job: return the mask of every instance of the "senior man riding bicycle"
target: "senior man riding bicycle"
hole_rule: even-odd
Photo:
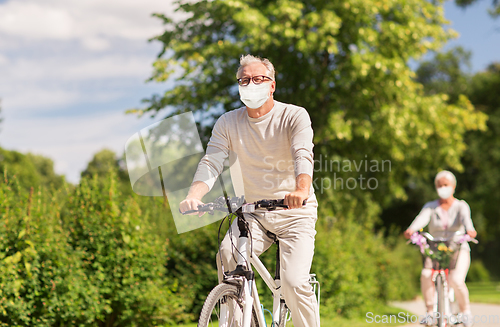
[[[207,147],[206,154],[200,162],[188,195],[180,204],[180,211],[194,210],[202,203],[201,199],[212,187],[216,178],[223,170],[223,162],[231,152],[236,154],[241,168],[245,199],[250,202],[265,198],[272,199],[284,198],[289,209],[269,212],[261,211],[245,215],[250,225],[254,253],[259,255],[269,248],[273,241],[266,234],[266,230],[275,234],[280,242],[281,278],[281,286],[295,326],[319,327],[321,322],[317,316],[317,301],[309,277],[314,252],[315,226],[317,218],[317,203],[312,185],[313,163],[313,133],[309,116],[304,108],[275,101],[273,95],[276,88],[274,67],[269,60],[247,55],[240,58],[240,66],[236,75],[239,86],[240,99],[246,106],[226,113],[217,120]],[[236,245],[237,225],[233,224],[221,244],[221,252],[224,270],[233,270],[236,265],[232,255],[231,238]],[[219,281],[222,281],[222,269],[218,259]],[[303,200],[307,200],[307,204],[303,206]]]

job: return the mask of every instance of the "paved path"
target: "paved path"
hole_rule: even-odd
[[[490,304],[475,303],[471,303],[471,311],[475,318],[476,324],[475,322],[474,327],[500,327],[500,305]],[[412,301],[404,302],[395,302],[391,303],[391,305],[408,311],[418,316],[425,314],[425,307],[422,299]],[[418,324],[408,324],[404,327],[422,327],[422,325]]]

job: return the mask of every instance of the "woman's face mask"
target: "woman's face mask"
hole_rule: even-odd
[[[251,83],[246,86],[239,86],[240,99],[248,108],[255,109],[259,108],[269,99],[270,93],[271,83],[267,82],[258,85]]]
[[[449,198],[453,195],[453,191],[454,191],[452,186],[442,186],[444,187],[437,188],[437,192],[440,198],[444,200]]]

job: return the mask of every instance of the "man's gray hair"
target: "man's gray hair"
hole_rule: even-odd
[[[242,55],[240,58],[240,65],[237,71],[236,78],[240,78],[242,70],[244,69],[244,67],[254,63],[259,63],[263,64],[266,68],[268,72],[267,76],[273,78],[271,79],[275,80],[275,72],[273,64],[267,59],[258,57],[248,54],[246,55]]]
[[[436,185],[439,179],[440,180],[441,178],[445,178],[455,186],[456,186],[457,183],[455,175],[452,172],[445,170],[441,171],[436,175],[436,176],[434,181]]]

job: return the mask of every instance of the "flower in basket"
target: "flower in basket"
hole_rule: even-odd
[[[428,245],[425,237],[420,234],[416,232],[417,233],[412,234],[410,238],[410,242],[420,247],[420,250],[423,255],[425,251],[425,250],[429,248],[429,245]]]
[[[437,251],[431,251],[430,249],[426,249],[425,254],[425,255],[429,257],[433,260],[438,261],[441,268],[445,268],[444,269],[449,267],[454,250],[450,247],[449,247],[444,243],[439,243],[437,246]]]

